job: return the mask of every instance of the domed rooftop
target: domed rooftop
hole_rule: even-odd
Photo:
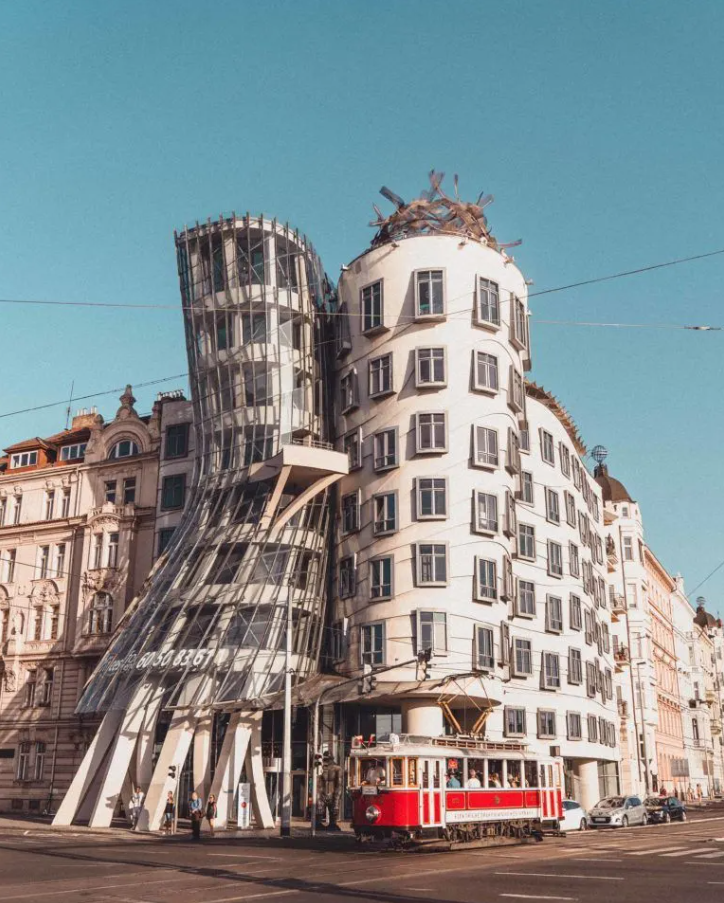
[[[594,478],[601,487],[604,502],[611,502],[615,503],[624,502],[634,502],[626,489],[622,483],[609,475],[607,466],[603,463],[596,466],[594,470]]]

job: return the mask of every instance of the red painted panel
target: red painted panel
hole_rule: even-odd
[[[441,794],[439,790],[434,793],[434,804],[435,822],[439,823],[442,819],[441,812]]]
[[[429,793],[423,790],[423,802],[422,809],[423,815],[422,820],[423,824],[430,824],[430,814],[429,797]]]
[[[446,806],[448,810],[458,810],[465,809],[465,793],[458,791],[447,791],[446,796]]]
[[[523,793],[519,790],[511,790],[497,789],[486,791],[469,791],[467,794],[467,807],[472,809],[489,808],[523,808]]]
[[[364,796],[357,791],[353,796],[353,824],[357,826],[372,827],[406,827],[419,825],[419,790],[397,790],[395,791],[382,791],[376,795]],[[365,811],[369,805],[375,805],[380,809],[382,814],[376,822],[372,823],[365,818]]]
[[[525,791],[525,807],[538,807],[540,804],[539,795],[539,791]]]

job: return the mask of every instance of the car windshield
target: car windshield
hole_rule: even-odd
[[[646,798],[645,803],[646,806],[655,807],[660,807],[666,802],[666,798],[654,797],[653,796]]]
[[[597,808],[606,809],[612,809],[621,808],[624,804],[624,797],[612,797],[610,798],[604,798],[597,804]]]

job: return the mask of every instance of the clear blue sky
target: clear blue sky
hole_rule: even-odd
[[[369,243],[371,205],[383,183],[408,198],[423,189],[430,168],[459,173],[462,193],[473,197],[483,188],[497,197],[489,217],[500,240],[525,239],[515,258],[538,289],[723,247],[723,5],[719,2],[424,2],[222,2],[24,2],[0,10],[0,297],[178,304],[172,231],[186,222],[231,210],[261,212],[287,219],[310,235],[331,275]],[[724,333],[574,328],[534,325],[534,378],[555,392],[572,412],[587,442],[609,447],[609,465],[643,507],[648,541],[671,572],[682,571],[690,590],[724,558],[721,387]],[[180,316],[174,312],[126,312],[0,305],[3,412],[65,398],[74,379],[76,395],[184,372],[185,362]],[[724,322],[720,297],[724,256],[655,273],[531,300],[534,318],[661,323]],[[0,444],[62,428],[64,410],[56,409],[0,419]],[[723,614],[724,568],[701,589]],[[155,387],[138,391],[140,409],[149,410]],[[111,396],[98,401],[102,412],[112,416],[118,402]]]

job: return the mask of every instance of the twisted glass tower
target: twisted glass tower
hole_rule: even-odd
[[[347,456],[332,450],[330,380],[327,369],[332,332],[329,323],[330,288],[319,259],[306,238],[271,219],[232,216],[186,229],[175,236],[195,421],[197,458],[193,494],[181,525],[86,688],[77,712],[107,712],[109,742],[105,755],[119,760],[114,767],[139,779],[132,752],[117,756],[115,734],[129,734],[129,720],[135,712],[138,740],[148,745],[148,731],[155,729],[155,713],[170,708],[181,726],[175,733],[183,739],[174,754],[167,735],[168,755],[182,763],[199,720],[217,711],[259,711],[283,683],[287,609],[291,603],[293,615],[293,672],[298,683],[316,670],[322,636],[329,526],[328,488],[347,471]],[[163,774],[154,774],[148,807],[168,788]],[[107,805],[99,798],[90,821],[100,825],[108,819]]]

